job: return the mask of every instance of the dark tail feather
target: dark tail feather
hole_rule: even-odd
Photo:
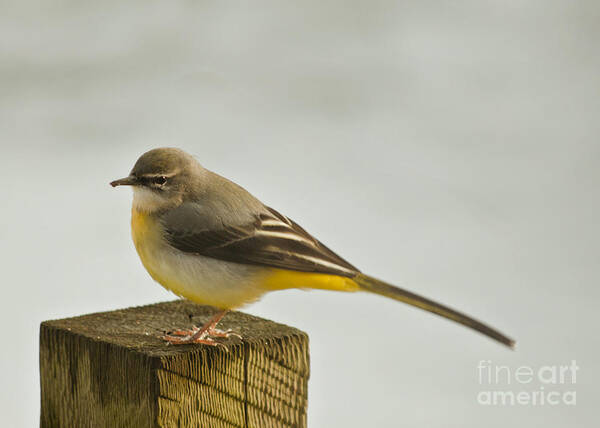
[[[387,297],[412,305],[454,321],[477,331],[511,348],[515,347],[515,341],[496,330],[466,315],[428,299],[420,296],[408,291],[391,285],[384,282],[363,274],[359,274],[352,278],[359,286],[361,290],[373,293]]]

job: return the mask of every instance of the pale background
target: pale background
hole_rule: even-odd
[[[519,339],[514,353],[479,335],[431,315],[375,296],[293,291],[272,294],[247,309],[251,313],[301,328],[310,334],[312,370],[309,407],[309,427],[531,427],[594,426],[598,395],[599,162],[600,148],[600,3],[596,1],[380,1],[228,2],[216,1],[162,2],[135,1],[3,3],[0,18],[0,125],[2,201],[0,220],[3,343],[0,400],[3,427],[35,427],[39,421],[38,326],[42,320],[173,299],[142,268],[129,237],[130,190],[109,188],[108,181],[126,175],[141,152],[157,146],[178,146],[194,154],[206,166],[242,184],[262,200],[291,217],[365,272],[407,287],[479,317]],[[574,358],[580,367],[576,385],[577,405],[488,407],[477,404],[478,383],[476,367],[481,358],[511,367],[568,364]],[[499,388],[517,391],[540,389],[540,382]]]

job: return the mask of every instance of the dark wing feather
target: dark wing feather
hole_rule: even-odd
[[[163,221],[167,239],[171,246],[181,251],[238,263],[267,266],[300,271],[324,273],[353,277],[360,271],[330,250],[294,222],[272,209],[266,207],[265,212],[255,216],[254,220],[241,226],[230,226],[221,224],[220,228],[202,229],[196,225],[205,224],[201,221],[202,213],[196,210],[196,219],[187,212],[184,217],[187,221]]]

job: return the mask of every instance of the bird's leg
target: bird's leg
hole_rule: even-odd
[[[224,331],[216,329],[216,326],[226,314],[229,310],[224,310],[219,312],[214,316],[200,328],[194,326],[192,330],[178,330],[174,331],[169,334],[162,337],[163,339],[172,344],[181,344],[198,343],[216,346],[221,345],[220,343],[215,341],[214,338],[221,337],[227,338],[231,336],[236,336],[241,339],[240,335],[229,330]]]
[[[190,340],[193,341],[197,339],[203,339],[207,337],[213,338],[216,337],[229,337],[230,331],[227,332],[216,329],[216,326],[226,314],[229,310],[224,310],[219,312],[215,315],[200,328],[195,327],[194,330],[195,330],[194,334],[190,338]]]

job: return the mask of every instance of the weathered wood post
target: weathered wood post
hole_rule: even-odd
[[[163,332],[201,324],[214,313],[214,309],[184,301],[176,301],[41,323],[40,335],[41,428],[125,427],[130,428],[145,427],[261,427],[305,427],[309,370],[308,336],[296,329],[238,312],[228,313],[219,328],[230,328],[242,335],[244,339],[231,338],[224,341],[226,348],[201,345],[168,346],[159,337]]]

